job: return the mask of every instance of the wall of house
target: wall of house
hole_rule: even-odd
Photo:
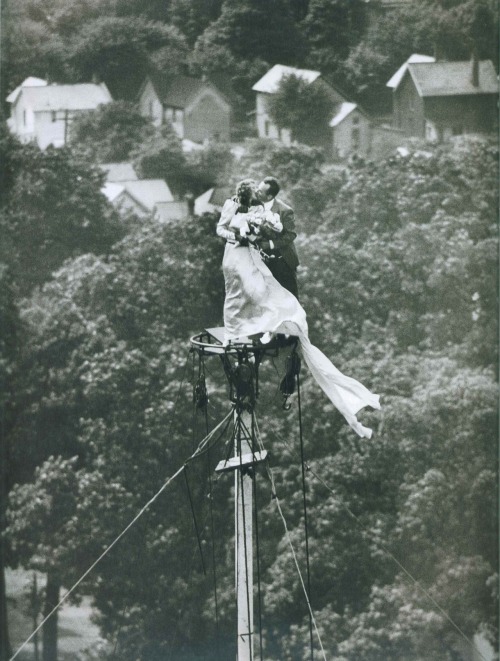
[[[138,105],[141,115],[150,119],[155,126],[160,126],[162,123],[163,117],[162,119],[163,108],[153,87],[152,83],[148,80],[145,85],[140,96]]]
[[[205,140],[214,139],[222,141],[229,141],[231,128],[231,111],[228,105],[219,98],[216,93],[211,90],[205,90],[185,109],[184,116],[184,138],[200,143]]]
[[[474,133],[497,132],[497,97],[493,94],[486,95],[435,97],[425,98],[426,138],[431,141],[441,141],[446,140],[455,135]]]
[[[408,136],[425,137],[424,103],[417,91],[410,74],[406,73],[402,81],[393,94],[393,123],[394,127],[400,129]]]
[[[292,142],[291,138],[290,131],[286,129],[280,129],[275,125],[268,112],[268,103],[269,95],[264,93],[259,92],[256,96],[256,119],[258,135],[261,138],[266,138],[278,140],[289,146]]]
[[[406,139],[406,137],[402,130],[393,127],[379,125],[381,126],[373,126],[371,132],[371,141],[369,157],[374,160],[382,159],[394,152],[396,148],[403,145]]]
[[[42,150],[51,145],[59,147],[64,145],[69,133],[69,125],[71,121],[71,114],[66,115],[65,111],[45,111],[35,113],[35,132],[37,143]]]
[[[23,103],[24,99],[21,93],[16,102],[11,105],[11,115],[8,122],[10,130],[23,142],[27,142],[34,139],[34,127],[35,117],[32,109],[28,107]]]
[[[183,139],[185,137],[184,116],[184,110],[179,108],[169,107],[165,107],[163,110],[163,119],[162,123],[170,123],[179,138]]]
[[[188,206],[187,202],[183,200],[184,201],[176,201],[161,203],[157,204],[154,213],[155,218],[160,222],[165,222],[182,220],[188,218]]]
[[[357,154],[360,156],[365,157],[369,154],[371,137],[370,134],[370,122],[363,114],[354,109],[342,122],[332,129],[333,135],[332,155],[335,160],[341,160],[352,154]]]

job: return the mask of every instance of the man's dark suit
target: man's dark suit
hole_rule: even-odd
[[[296,236],[294,214],[293,209],[280,200],[275,197],[271,210],[279,215],[283,228],[282,232],[273,239],[274,248],[270,250],[266,248],[265,252],[269,254],[271,258],[266,258],[265,262],[273,275],[280,284],[298,298],[298,288],[296,270],[299,264],[297,252],[294,243]]]

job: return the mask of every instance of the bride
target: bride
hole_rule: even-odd
[[[264,262],[255,242],[260,238],[270,238],[283,230],[278,214],[266,210],[256,198],[256,183],[248,178],[238,184],[235,197],[225,201],[217,228],[217,234],[226,240],[223,262],[225,285],[225,298],[224,311],[225,345],[243,340],[254,335],[262,335],[260,340],[264,345],[276,334],[292,335],[298,337],[302,355],[314,378],[332,402],[359,436],[371,438],[372,430],[362,425],[356,418],[356,413],[365,406],[380,409],[379,396],[372,393],[358,381],[341,373],[321,351],[311,344],[308,335],[308,327],[305,312],[295,296],[280,285]]]

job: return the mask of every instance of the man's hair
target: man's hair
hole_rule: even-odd
[[[272,196],[273,198],[277,196],[280,191],[280,186],[278,181],[275,177],[269,176],[268,176],[263,179],[264,184],[266,184],[269,188],[268,190],[268,194]]]

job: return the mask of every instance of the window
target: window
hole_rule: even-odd
[[[23,123],[25,127],[27,123],[27,114],[26,110],[23,110]]]
[[[151,99],[149,102],[149,114],[150,118],[152,118],[154,117],[153,110],[153,102]]]
[[[52,111],[51,114],[51,121],[54,122],[57,120],[57,115],[56,111]]]
[[[356,127],[352,129],[351,134],[351,145],[353,150],[357,150],[359,148],[360,138],[360,131],[359,127]]]
[[[264,128],[264,134],[267,138],[270,134],[270,124],[269,120],[266,119],[265,121]]]

